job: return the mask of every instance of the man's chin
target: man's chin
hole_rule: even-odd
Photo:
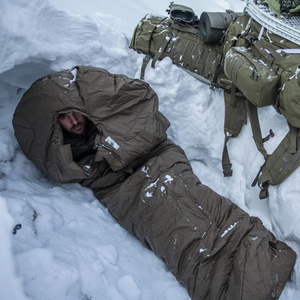
[[[70,131],[74,134],[80,135],[83,134],[84,130],[84,127],[81,127],[77,129],[73,129]]]

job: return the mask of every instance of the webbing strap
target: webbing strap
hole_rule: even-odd
[[[259,198],[261,199],[265,199],[269,197],[269,193],[268,189],[269,185],[267,182],[263,182],[265,183],[261,184],[260,189]]]
[[[280,63],[284,58],[282,55],[273,49],[266,43],[265,43],[261,40],[257,40],[253,42],[253,44],[255,47],[268,63],[273,70],[275,72],[279,74],[283,71],[281,67],[277,64],[275,63],[274,65],[274,60],[276,60]]]
[[[230,135],[225,135],[223,150],[222,159],[222,163],[223,173],[224,177],[228,177],[232,176],[233,171],[232,170],[232,165],[229,156],[227,145],[228,142],[231,137]]]
[[[244,99],[238,96],[236,92],[236,88],[233,84],[232,87],[231,94],[224,91],[225,111],[224,132],[225,136],[224,141],[222,159],[222,164],[224,177],[232,176],[233,171],[231,170],[232,165],[230,161],[227,145],[230,139],[238,136],[243,126],[247,120],[247,113]]]
[[[219,75],[223,72],[223,67],[221,63],[222,59],[222,54],[221,56],[220,63],[217,65],[216,70],[211,83],[210,88],[214,90],[217,87],[219,87],[218,80]]]
[[[141,68],[141,72],[140,79],[143,79],[144,81],[145,71],[148,64],[151,59],[151,56],[150,55],[146,55],[143,60],[142,66]]]
[[[300,166],[300,149],[298,146],[300,138],[300,129],[290,126],[290,130],[275,150],[267,159],[265,163],[262,167],[256,179],[259,186],[261,188],[260,199],[268,198],[268,188],[269,184],[275,185],[279,184],[283,181],[295,170]]]
[[[172,23],[171,26],[173,28],[180,31],[185,32],[191,33],[196,35],[199,34],[199,30],[195,28],[191,27],[183,26],[181,26],[175,23]]]
[[[205,66],[207,62],[208,60],[207,59],[211,50],[209,48],[205,47],[203,49],[203,53],[201,59],[204,62],[206,62],[206,63],[203,63],[198,66],[198,68],[201,74],[205,74],[205,67],[207,66]],[[200,68],[201,65],[201,70]]]
[[[184,40],[184,44],[183,42],[178,42],[182,39],[181,38],[177,38],[178,43],[176,43],[176,46],[173,47],[171,56],[173,56],[172,60],[173,64],[178,65],[179,65],[184,68],[186,68],[189,62],[190,58],[191,57],[187,54],[189,53],[192,53],[193,48],[195,45],[196,44],[192,41],[188,40]]]
[[[152,61],[151,66],[153,68],[155,68],[155,63],[156,65],[157,60],[159,60],[162,54],[166,48],[170,40],[170,39],[167,35],[162,44],[162,45],[154,56],[153,58],[153,60],[151,55],[147,55],[144,57],[141,69],[141,73],[140,78],[143,79],[144,79],[145,73],[146,68],[151,59]]]
[[[247,99],[246,104],[247,110],[249,117],[251,125],[252,132],[253,134],[253,138],[255,142],[257,149],[261,152],[265,159],[267,159],[268,155],[266,150],[263,144],[264,141],[262,137],[259,121],[257,109],[257,107],[248,100]]]
[[[188,66],[190,63],[191,57],[193,56],[192,53],[194,53],[194,49],[196,46],[196,41],[188,40],[190,41],[186,41],[185,51],[184,49],[183,51],[184,55],[182,55],[181,59],[182,61],[182,65],[180,65],[184,68],[188,68]]]
[[[258,51],[263,55],[265,59],[271,63],[272,63],[274,59],[278,60],[279,62],[283,60],[284,57],[282,55],[272,48],[266,43],[265,43],[261,40],[257,40],[253,42],[253,44]]]
[[[297,139],[298,129],[295,127],[294,127],[289,124],[291,134],[290,151],[291,154],[295,154],[297,152],[298,146],[298,137]]]
[[[170,40],[170,37],[168,36],[167,35],[163,42],[161,46],[154,56],[152,61],[151,66],[153,68],[155,68],[155,63],[156,65],[157,60],[159,60],[162,54],[165,50]]]

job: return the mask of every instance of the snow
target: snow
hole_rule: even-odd
[[[223,237],[225,236],[237,226],[240,222],[241,221],[237,222],[236,222],[228,227],[220,236]]]
[[[141,0],[88,1],[54,0],[1,0],[0,39],[0,199],[0,299],[29,300],[51,300],[55,299],[90,300],[185,300],[189,298],[185,288],[179,284],[163,263],[150,251],[121,227],[95,198],[91,190],[75,184],[58,184],[45,177],[22,153],[18,147],[11,122],[14,110],[23,93],[36,79],[49,73],[79,65],[90,65],[102,67],[113,73],[121,73],[133,77],[139,77],[143,56],[129,49],[128,45],[134,28],[143,16],[149,13],[166,15],[170,0],[145,1]],[[264,159],[255,147],[249,125],[244,127],[239,137],[228,142],[234,171],[233,178],[223,178],[221,167],[221,156],[223,144],[223,93],[218,90],[212,91],[207,86],[171,64],[169,59],[157,63],[156,69],[147,68],[145,78],[159,95],[160,109],[171,122],[169,137],[183,147],[201,181],[237,204],[251,215],[261,218],[266,227],[300,254],[300,168],[280,185],[270,187],[270,197],[264,201],[258,198],[259,188],[250,186]],[[267,151],[273,151],[288,130],[286,122],[272,107],[259,109],[263,134],[267,134],[271,127],[276,134],[267,144]],[[201,1],[183,0],[179,3],[192,7],[199,16],[202,11],[223,11],[228,8],[242,12],[245,2],[237,0],[223,0]],[[298,258],[294,271],[281,296],[281,300],[300,300],[300,262]]]

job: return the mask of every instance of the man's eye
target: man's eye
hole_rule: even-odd
[[[67,120],[67,116],[65,115],[61,116],[60,115],[59,120]]]

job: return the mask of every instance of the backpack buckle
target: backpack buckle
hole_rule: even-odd
[[[231,168],[232,166],[232,164],[230,163],[228,164],[223,164],[223,173],[224,177],[228,177],[232,176],[233,172]]]
[[[269,193],[268,190],[269,184],[267,182],[263,182],[265,183],[261,184],[260,188],[261,190],[259,194],[259,198],[261,199],[265,199],[269,197]]]

